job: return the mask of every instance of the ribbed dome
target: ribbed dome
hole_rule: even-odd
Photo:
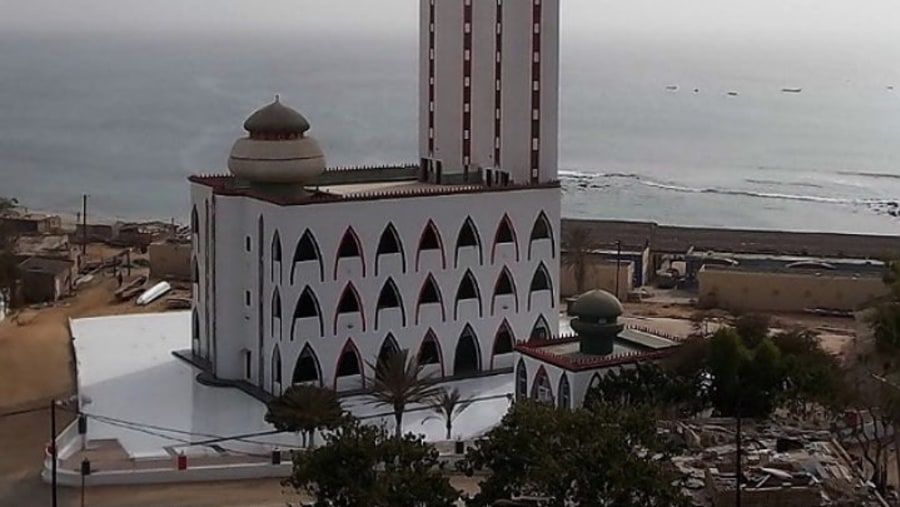
[[[574,316],[585,318],[587,320],[599,320],[604,321],[617,318],[624,313],[624,309],[619,300],[613,295],[606,291],[597,289],[586,293],[577,298],[573,304],[570,313]]]
[[[275,101],[254,112],[244,123],[244,129],[251,133],[270,134],[296,134],[301,135],[310,129],[310,124],[302,114],[291,108],[282,104],[277,96]]]

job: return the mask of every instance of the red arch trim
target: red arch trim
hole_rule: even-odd
[[[362,381],[362,387],[365,388],[366,380],[364,365],[358,348],[352,338],[348,338],[348,339],[338,356],[335,364],[333,385],[335,390],[337,390],[337,385],[338,377],[337,373],[340,365],[341,360],[345,352],[351,349],[354,353],[359,367],[360,374]]]
[[[441,253],[442,263],[442,270],[447,268],[446,254],[443,239],[438,228],[433,221],[434,220],[429,219],[420,236],[417,247],[416,260],[415,258],[416,266],[415,268],[417,272],[420,267],[420,258],[422,250],[420,247],[422,240],[427,230],[432,229],[437,239]]]
[[[438,353],[439,362],[441,370],[441,377],[445,377],[445,363],[443,354],[443,350],[441,344],[433,330],[434,329],[429,328],[424,337],[420,345],[418,353],[416,357],[417,361],[419,356],[420,356],[425,343],[430,340],[434,342]]]
[[[520,252],[517,232],[512,222],[507,214],[504,214],[495,232],[495,236],[491,252],[491,263],[494,263],[496,255],[496,251],[499,244],[499,235],[504,222],[510,230],[512,235],[516,253],[516,262],[520,261]]]
[[[362,331],[366,331],[366,325],[365,306],[363,305],[363,301],[359,293],[352,282],[348,282],[341,294],[335,307],[333,325],[335,335],[337,335],[338,318],[341,314],[339,311],[340,304],[349,289],[354,297],[356,299],[362,324]]]
[[[417,300],[415,316],[415,324],[418,325],[419,321],[420,311],[422,303],[421,302],[422,296],[424,292],[426,284],[430,281],[435,287],[437,292],[442,315],[442,320],[446,322],[446,311],[445,304],[441,288],[434,278],[432,274],[429,274],[425,281],[420,289]]]
[[[494,285],[494,290],[491,303],[491,315],[495,314],[495,307],[496,299],[498,296],[497,292],[500,280],[504,273],[509,279],[512,286],[515,303],[515,311],[518,312],[519,308],[518,292],[515,280],[508,268],[504,266]]]
[[[338,245],[338,250],[340,249],[340,245],[342,245],[349,235],[354,242],[356,243],[362,268],[362,276],[366,277],[366,268],[365,253],[358,235],[352,226],[348,226]],[[333,273],[333,278],[337,280],[338,267],[343,257],[339,257],[336,252]]]

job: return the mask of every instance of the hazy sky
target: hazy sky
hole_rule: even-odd
[[[419,0],[0,0],[0,30],[16,29],[31,31],[211,31],[216,32],[273,30],[392,32],[410,34],[415,32]],[[571,34],[608,33],[625,33],[670,35],[707,33],[726,34],[756,33],[782,37],[808,37],[828,34],[849,39],[858,37],[900,40],[900,0],[562,0],[564,31]]]

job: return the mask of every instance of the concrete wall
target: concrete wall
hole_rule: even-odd
[[[582,287],[585,292],[596,289],[602,289],[615,294],[616,288],[617,267],[616,262],[597,258],[592,258],[585,268],[585,279]],[[630,262],[620,261],[618,269],[619,288],[617,296],[620,300],[625,301],[632,287],[634,265]],[[577,286],[575,278],[575,271],[573,266],[562,266],[561,271],[561,297],[568,297],[577,295]]]
[[[21,271],[22,289],[22,295],[27,303],[36,303],[53,302],[68,295],[71,291],[72,277],[71,270],[55,275],[49,273],[25,271]]]
[[[559,189],[531,189],[489,194],[470,194],[344,202],[298,206],[279,206],[242,197],[209,195],[206,188],[195,184],[192,190],[193,206],[198,210],[194,252],[201,278],[195,288],[196,333],[195,354],[209,359],[220,378],[245,379],[246,354],[250,353],[250,381],[268,391],[276,391],[274,371],[280,357],[281,386],[289,385],[298,359],[307,344],[315,354],[324,384],[345,391],[362,387],[362,377],[335,380],[339,357],[346,351],[357,351],[361,361],[374,361],[390,334],[400,347],[417,354],[429,329],[438,339],[443,364],[434,367],[437,374],[452,375],[457,346],[466,325],[470,325],[478,341],[479,370],[508,367],[512,358],[493,357],[494,340],[505,321],[516,340],[526,339],[540,320],[547,321],[551,334],[558,334],[559,226]],[[296,246],[308,228],[318,244],[321,261],[293,262]],[[376,248],[389,222],[399,235],[402,253],[376,256]],[[301,296],[307,287],[316,297],[321,318],[292,318]],[[389,278],[400,293],[402,309],[378,310],[377,301]],[[476,226],[481,246],[456,249],[457,237],[468,215]],[[338,248],[349,227],[358,238],[363,257],[337,259]],[[476,280],[480,299],[456,301],[456,294],[468,268]],[[419,242],[428,223],[433,223],[441,238],[442,250],[418,250]],[[351,286],[359,295],[361,313],[337,313],[342,294]],[[434,278],[444,304],[417,304],[428,277]],[[505,214],[514,229],[515,243],[494,243],[496,231]],[[510,273],[516,294],[494,297],[496,283],[504,269]],[[542,212],[550,225],[551,238],[530,241],[531,231]],[[552,290],[530,291],[532,280],[540,269],[546,269]],[[273,262],[273,245],[276,233],[281,241],[282,263]]]
[[[149,250],[150,276],[155,279],[167,280],[190,281],[192,277],[191,272],[192,247],[190,243],[181,243],[159,242],[150,245]]]
[[[703,305],[737,311],[799,312],[809,308],[823,308],[847,311],[855,310],[875,298],[887,294],[888,290],[879,277],[852,277],[845,274],[838,275],[823,273],[819,276],[813,273],[757,272],[711,268],[706,266],[699,273],[699,303]]]

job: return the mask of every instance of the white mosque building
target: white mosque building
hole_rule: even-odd
[[[414,166],[330,171],[303,115],[277,100],[252,114],[244,124],[248,136],[235,142],[228,162],[229,174],[191,176],[194,286],[192,320],[192,358],[218,379],[248,383],[276,396],[291,384],[311,382],[349,393],[366,387],[367,365],[389,351],[407,349],[438,378],[455,378],[513,370],[516,343],[558,335],[560,186],[557,180],[558,0],[422,0],[420,163]]]

